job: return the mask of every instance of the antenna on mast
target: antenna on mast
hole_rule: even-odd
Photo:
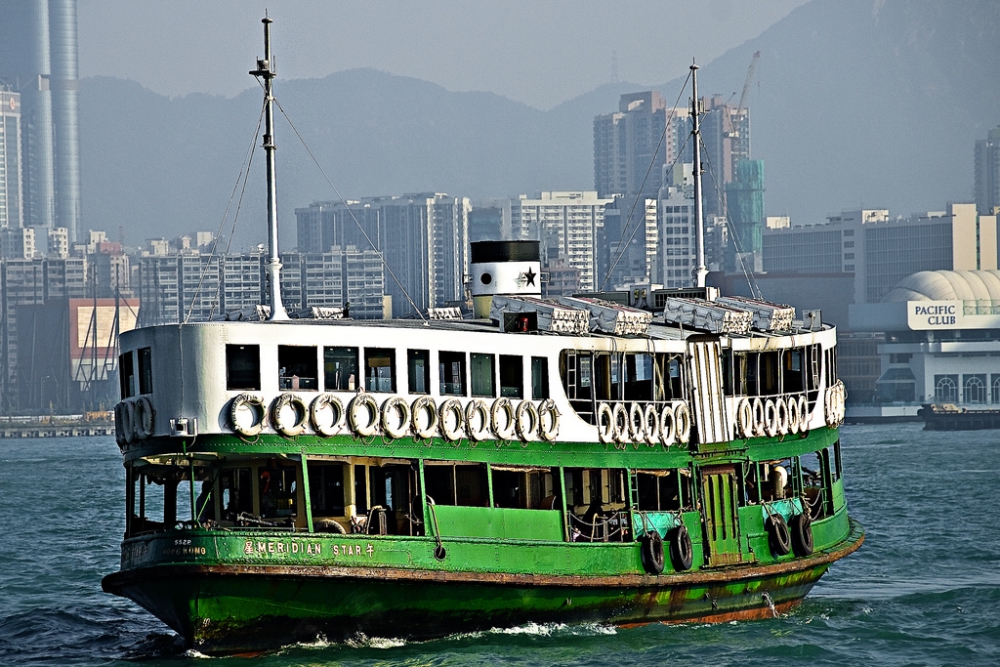
[[[705,244],[703,219],[702,184],[701,180],[702,170],[700,146],[700,108],[697,89],[697,73],[698,67],[693,61],[690,67],[692,76],[692,120],[693,155],[694,203],[695,213],[697,265],[694,272],[695,287],[705,287],[708,272],[705,263]]]
[[[273,108],[274,101],[272,80],[276,77],[270,45],[270,25],[273,21],[266,14],[262,21],[264,28],[264,59],[257,59],[257,69],[248,73],[262,80],[265,92],[266,122],[263,144],[266,154],[267,193],[268,211],[268,260],[266,268],[270,283],[270,301],[271,307],[268,321],[289,320],[281,300],[280,279],[281,265],[278,254],[277,214],[275,171],[275,154]]]

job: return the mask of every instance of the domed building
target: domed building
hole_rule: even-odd
[[[903,279],[877,304],[851,305],[850,320],[852,331],[885,331],[885,341],[878,349],[881,362],[881,374],[876,383],[876,401],[882,405],[893,404],[951,403],[972,408],[1000,407],[1000,270],[962,271],[920,271]]]

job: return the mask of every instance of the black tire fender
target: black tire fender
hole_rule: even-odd
[[[693,547],[689,532],[685,525],[678,525],[670,530],[667,536],[669,541],[670,559],[676,571],[685,571],[691,568],[693,561]]]
[[[814,550],[814,543],[811,525],[811,520],[807,513],[801,513],[792,517],[790,527],[791,531],[792,545],[796,555],[801,557],[811,555]]]
[[[663,542],[662,538],[656,530],[645,532],[640,539],[642,562],[645,569],[651,574],[662,574],[665,564],[665,558]]]
[[[769,544],[772,554],[776,556],[784,556],[791,552],[791,539],[788,526],[783,517],[778,514],[772,514],[767,519],[765,525],[769,538]]]

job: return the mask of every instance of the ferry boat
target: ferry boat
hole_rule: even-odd
[[[333,641],[357,635],[421,638],[535,622],[632,624],[765,618],[793,608],[835,561],[858,549],[864,538],[862,527],[847,515],[839,434],[845,394],[836,372],[836,328],[798,321],[790,308],[753,300],[722,297],[705,283],[702,251],[694,287],[542,299],[538,242],[493,241],[471,244],[471,272],[476,318],[443,308],[420,320],[354,321],[335,311],[288,318],[280,299],[273,169],[273,120],[267,104],[270,305],[251,318],[140,328],[120,335],[121,402],[115,407],[117,441],[125,459],[126,506],[120,570],[103,578],[103,590],[135,600],[204,654],[222,654],[272,648],[320,637]],[[269,20],[265,18],[265,57],[255,71],[272,101]]]

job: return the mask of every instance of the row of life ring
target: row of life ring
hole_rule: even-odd
[[[296,394],[286,393],[278,396],[267,411],[261,398],[250,394],[241,394],[234,399],[230,407],[230,420],[234,430],[244,436],[251,437],[258,435],[264,428],[268,417],[278,433],[291,437],[305,433],[307,422],[316,434],[329,437],[341,432],[346,424],[354,436],[367,437],[380,433],[394,439],[411,436],[421,439],[431,439],[439,433],[447,441],[454,442],[466,437],[474,441],[492,439],[504,441],[519,439],[526,442],[537,437],[547,442],[554,442],[558,435],[561,416],[553,400],[547,399],[536,405],[530,401],[521,401],[515,405],[507,396],[497,399],[491,404],[481,399],[473,399],[464,405],[457,399],[447,399],[437,406],[429,396],[418,397],[411,405],[401,396],[388,397],[380,406],[372,393],[358,393],[345,406],[339,397],[330,393],[319,394],[309,406]]]
[[[607,444],[613,443],[617,445],[646,443],[651,446],[659,444],[669,447],[675,443],[686,444],[690,441],[691,425],[691,416],[687,405],[683,400],[670,403],[661,404],[653,403],[603,403],[599,404],[597,417],[598,435],[601,442]]]
[[[772,437],[791,434],[806,434],[809,429],[810,412],[807,399],[804,395],[762,399],[762,397],[743,397],[737,405],[737,421],[738,435],[745,439],[753,437]]]
[[[846,397],[846,389],[842,381],[838,380],[834,385],[827,389],[825,396],[825,416],[827,425],[831,426],[836,426],[842,423],[845,417]]]
[[[114,409],[116,440],[119,446],[127,445],[148,438],[152,435],[155,424],[155,411],[148,396],[141,396],[120,401]]]

